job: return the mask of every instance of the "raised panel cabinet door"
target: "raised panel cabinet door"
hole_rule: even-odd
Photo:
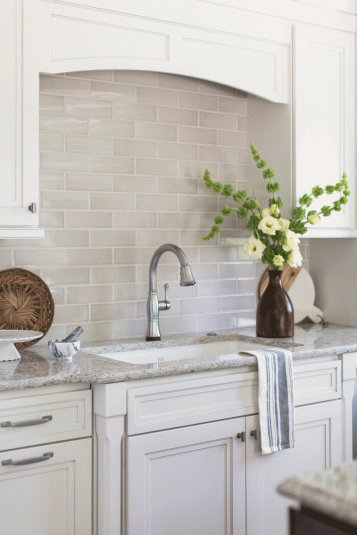
[[[233,419],[128,437],[126,447],[127,459],[126,502],[126,535],[245,535],[245,445],[237,435],[245,431],[245,417]]]
[[[92,531],[92,523],[91,500],[92,492],[91,461],[91,438],[8,451],[0,453],[0,535],[90,535]]]
[[[341,401],[338,400],[295,408],[295,447],[271,454],[262,455],[259,442],[250,433],[259,427],[259,421],[258,416],[247,417],[247,535],[266,535],[271,532],[271,526],[274,526],[274,535],[288,535],[289,531],[288,512],[289,500],[276,493],[276,487],[289,476],[301,474],[305,472],[320,470],[332,466],[340,464],[342,460],[341,427]]]
[[[318,233],[319,229],[328,228],[353,229],[355,227],[353,198],[355,131],[354,127],[355,93],[355,69],[354,60],[355,38],[353,33],[331,30],[298,23],[294,28],[293,53],[293,121],[296,200],[303,194],[311,192],[311,186],[318,185],[324,187],[329,184],[334,184],[340,179],[343,172],[347,173],[352,193],[347,204],[340,212],[335,212],[329,217],[323,219],[313,232]],[[331,204],[332,196],[325,194],[313,202],[312,209]]]
[[[24,19],[31,24],[24,10],[24,0],[5,0],[0,2],[0,142],[0,182],[1,186],[0,207],[0,226],[10,227],[15,226],[26,227],[37,226],[39,222],[38,208],[39,204],[39,163],[38,109],[39,91],[38,72],[36,72],[37,58],[34,50],[35,40],[28,40],[24,33]]]

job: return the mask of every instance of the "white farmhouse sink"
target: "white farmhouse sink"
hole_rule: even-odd
[[[184,359],[193,359],[203,357],[218,357],[222,360],[230,360],[238,357],[238,353],[242,346],[242,342],[236,341],[222,341],[210,343],[160,348],[154,348],[121,352],[103,353],[98,355],[122,362],[133,364],[145,365],[150,364],[157,364]]]

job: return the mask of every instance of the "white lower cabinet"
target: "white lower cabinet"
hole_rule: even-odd
[[[290,475],[328,467],[342,462],[341,431],[341,401],[331,401],[296,408],[296,448],[262,456],[259,443],[252,434],[259,426],[258,415],[241,417],[126,437],[126,535],[266,535],[271,533],[274,525],[274,535],[288,535],[286,499],[280,498],[275,491],[277,484]]]

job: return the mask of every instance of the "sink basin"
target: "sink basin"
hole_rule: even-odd
[[[203,357],[218,357],[222,360],[230,360],[238,357],[238,353],[242,346],[242,342],[235,341],[224,341],[201,344],[160,348],[152,348],[140,350],[106,353],[102,353],[98,355],[122,362],[141,365],[156,364],[184,359],[193,359]]]

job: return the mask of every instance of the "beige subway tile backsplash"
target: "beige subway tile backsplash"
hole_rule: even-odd
[[[45,238],[41,240],[14,240],[2,243],[1,269],[16,266],[31,270],[43,278],[53,292],[56,308],[53,325],[41,344],[52,338],[62,338],[80,323],[84,327],[83,340],[100,340],[135,336],[144,339],[146,328],[146,303],[149,281],[149,264],[155,250],[164,243],[175,243],[185,251],[197,284],[186,288],[179,285],[179,262],[171,251],[161,256],[157,269],[159,300],[164,298],[164,283],[170,282],[171,310],[160,313],[160,326],[163,338],[170,333],[211,331],[255,324],[256,287],[263,270],[259,262],[242,258],[242,245],[220,245],[222,239],[234,237],[241,222],[233,216],[225,219],[220,236],[208,242],[201,239],[210,229],[216,216],[229,199],[218,196],[205,187],[202,177],[207,167],[213,180],[232,182],[237,188],[250,190],[247,165],[249,159],[248,100],[243,92],[208,81],[171,74],[134,71],[88,71],[58,75],[42,75],[40,79],[40,225],[45,228]],[[304,255],[308,262],[308,240],[303,245]]]

